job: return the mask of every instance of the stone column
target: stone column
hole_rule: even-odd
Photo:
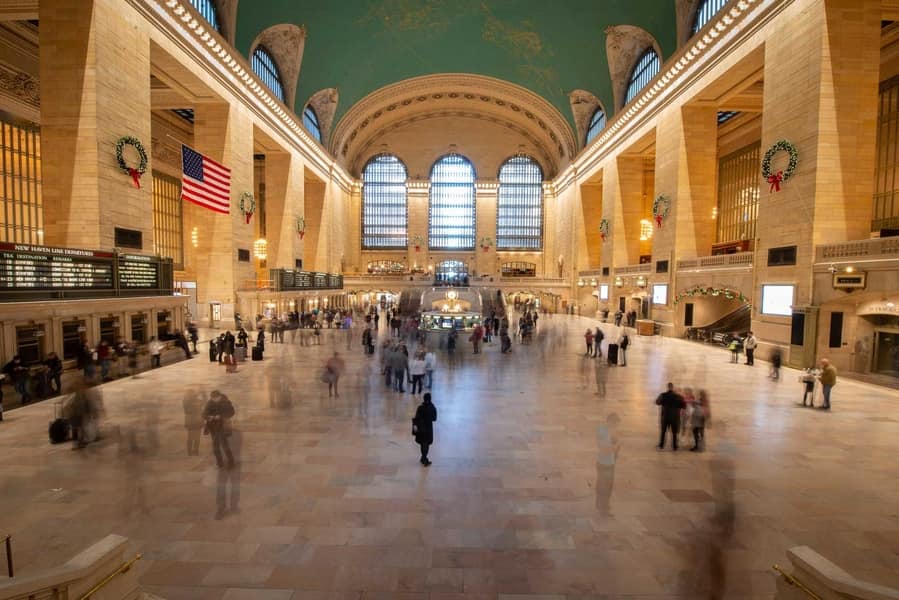
[[[44,208],[45,240],[48,245],[108,249],[114,247],[115,226],[142,231],[143,252],[153,253],[152,188],[149,163],[140,190],[134,187],[130,176],[119,169],[115,154],[116,141],[125,135],[139,139],[149,155],[151,143],[150,106],[150,46],[145,21],[120,0],[45,0],[39,5],[41,102],[42,188]],[[128,146],[124,155],[129,166],[138,166],[138,153]]]
[[[499,270],[497,263],[496,235],[497,229],[497,221],[498,183],[493,182],[476,185],[476,225],[474,269],[478,275],[499,276]],[[487,237],[491,238],[492,243],[487,251],[482,250],[481,240]]]
[[[429,187],[427,182],[409,180],[407,184],[408,232],[409,241],[408,248],[408,261],[407,268],[411,269],[416,262],[426,270],[433,261],[430,257],[429,247],[428,224]],[[420,251],[416,251],[413,241],[416,236],[420,236],[422,241]]]
[[[303,241],[297,231],[296,223],[298,218],[303,216],[304,203],[303,192],[303,165],[298,156],[285,152],[266,153],[265,168],[266,211],[266,233],[268,244],[268,257],[267,264],[269,269],[277,268],[294,269],[296,264],[295,259],[301,258]]]
[[[252,257],[250,262],[238,262],[237,248],[253,250],[255,224],[247,223],[237,204],[241,193],[253,190],[253,134],[251,118],[237,107],[222,103],[203,103],[195,107],[195,150],[231,169],[231,211],[228,216],[185,202],[185,230],[189,231],[194,225],[199,228],[198,256],[207,258],[198,264],[198,315],[201,326],[208,326],[210,320],[209,301],[222,302],[222,323],[229,324],[233,321],[237,289],[245,282],[255,279],[256,258]]]
[[[611,222],[610,242],[611,254],[609,264],[615,267],[638,263],[640,253],[640,221],[642,217],[643,193],[643,178],[644,162],[642,156],[621,156],[604,170],[604,177],[603,196],[604,217]]]

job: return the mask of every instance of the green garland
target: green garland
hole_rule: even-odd
[[[653,217],[658,227],[661,228],[663,220],[669,216],[671,205],[669,197],[664,194],[660,194],[653,202],[652,211]]]
[[[761,169],[763,178],[771,185],[771,191],[780,191],[779,183],[786,181],[791,178],[797,168],[799,155],[795,146],[787,140],[781,139],[776,142],[767,150],[762,160]],[[776,173],[772,173],[771,168],[771,161],[776,154],[781,151],[786,151],[789,156],[789,162],[787,168]]]
[[[411,244],[415,249],[416,251],[420,251],[420,247],[424,245],[424,238],[420,235],[415,235],[410,240]]]
[[[601,219],[599,226],[599,232],[603,241],[605,241],[609,234],[610,228],[610,224],[608,219]]]
[[[716,288],[709,286],[697,286],[681,292],[680,292],[674,300],[675,306],[682,300],[688,297],[707,296],[718,297],[722,296],[726,299],[731,301],[735,300],[751,304],[748,297],[738,291],[727,288]]]
[[[491,237],[487,236],[480,239],[480,245],[484,251],[487,251],[493,244],[493,240]]]
[[[256,213],[256,202],[252,193],[248,192],[243,192],[240,197],[239,202],[239,207],[246,219],[246,223],[249,224],[251,217]]]
[[[132,177],[135,187],[140,188],[139,178],[146,172],[148,165],[148,155],[140,140],[132,136],[123,136],[117,140],[115,150],[116,159],[120,170]],[[136,167],[129,167],[124,157],[123,152],[126,145],[132,146],[137,152],[139,156],[139,165]]]
[[[296,230],[301,240],[304,238],[306,227],[306,223],[304,217],[297,217],[295,225],[296,226]]]

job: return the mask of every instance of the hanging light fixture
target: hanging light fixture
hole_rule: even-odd
[[[253,247],[255,257],[260,260],[265,260],[267,257],[267,242],[264,238],[260,238],[254,242]]]
[[[647,219],[641,219],[640,224],[640,241],[645,241],[649,240],[652,236],[653,232],[653,227],[651,222]]]

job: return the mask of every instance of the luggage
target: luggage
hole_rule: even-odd
[[[247,348],[244,346],[239,346],[235,348],[234,359],[239,362],[245,362],[247,359]]]
[[[619,348],[617,344],[608,343],[607,348],[607,359],[609,365],[618,365],[618,350]]]
[[[258,346],[254,346],[252,350],[252,361],[263,361],[263,349]]]
[[[218,353],[216,345],[212,343],[210,343],[209,354],[209,358],[210,362],[217,362],[218,358]]]
[[[48,429],[49,440],[53,444],[63,443],[69,439],[70,425],[67,419],[62,418],[62,409],[63,403],[59,401],[54,403],[54,418],[50,423]]]

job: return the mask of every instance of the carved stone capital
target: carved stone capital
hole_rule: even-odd
[[[40,84],[38,79],[29,74],[20,71],[8,65],[0,64],[0,90],[7,95],[11,96],[33,107],[39,107],[40,103]]]

